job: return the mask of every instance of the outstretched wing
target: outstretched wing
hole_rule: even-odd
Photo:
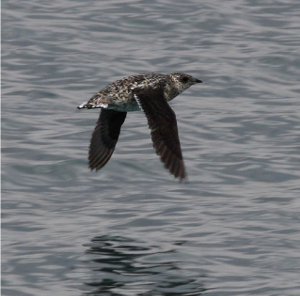
[[[163,87],[153,88],[142,89],[138,88],[134,90],[134,96],[137,102],[145,114],[148,120],[149,127],[151,130],[151,137],[153,142],[153,146],[156,150],[157,155],[160,157],[165,166],[175,178],[179,177],[181,181],[186,175],[178,133],[177,122],[175,114],[164,97]]]
[[[103,167],[108,161],[111,157],[117,143],[120,132],[121,127],[125,120],[127,112],[120,112],[112,110],[106,109],[101,109],[100,115],[98,121],[91,138],[89,154],[89,166],[91,170],[96,169],[96,171]]]

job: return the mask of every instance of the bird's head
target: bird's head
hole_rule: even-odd
[[[178,90],[178,94],[183,92],[183,91],[187,89],[191,86],[198,83],[202,83],[202,81],[190,75],[183,73],[171,73],[170,76],[173,86],[174,87]]]

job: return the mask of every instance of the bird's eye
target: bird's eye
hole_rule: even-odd
[[[184,76],[181,78],[181,82],[185,83],[188,82],[189,78],[187,76]]]

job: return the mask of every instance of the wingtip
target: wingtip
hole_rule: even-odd
[[[188,184],[189,182],[189,180],[187,176],[183,177],[180,177],[179,179],[179,183]]]

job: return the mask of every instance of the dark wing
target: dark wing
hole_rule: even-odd
[[[160,157],[165,166],[175,178],[179,177],[182,181],[186,176],[185,170],[178,133],[177,123],[175,114],[164,97],[163,88],[160,87],[155,89],[151,88],[143,89],[135,89],[134,92],[136,101],[144,112],[148,120],[149,127],[151,130],[151,137],[153,142],[153,146],[156,150],[157,155]]]
[[[98,121],[91,138],[89,154],[89,166],[92,170],[94,169],[98,170],[104,166],[108,161],[111,157],[117,143],[120,132],[121,127],[126,117],[127,113],[125,112],[120,112],[112,110],[106,109],[101,109],[100,115]]]

